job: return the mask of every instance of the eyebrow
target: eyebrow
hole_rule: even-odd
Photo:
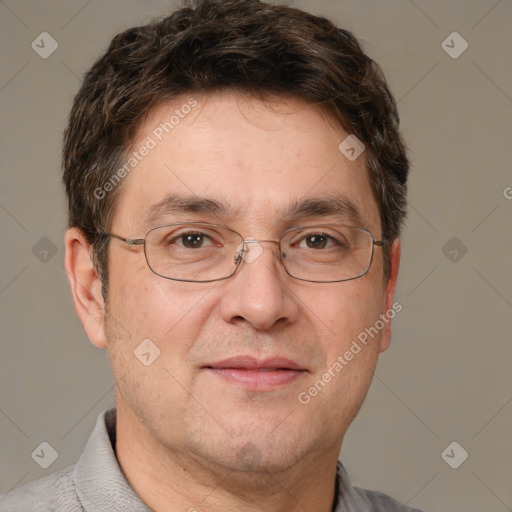
[[[227,203],[211,198],[201,197],[193,195],[188,196],[169,194],[160,201],[149,207],[143,217],[141,226],[144,230],[153,227],[158,220],[166,215],[175,214],[181,215],[186,213],[201,214],[211,217],[218,217],[219,222],[224,222],[225,219],[236,219],[243,215],[245,208],[241,207],[234,208]],[[354,223],[359,227],[365,227],[362,213],[352,200],[344,195],[330,195],[319,198],[309,198],[297,200],[287,207],[278,212],[279,216],[282,221],[288,222],[301,217],[325,217],[330,216],[341,217]]]
[[[197,196],[185,196],[174,194],[169,194],[160,201],[148,208],[144,215],[141,226],[145,228],[150,226],[160,218],[167,214],[178,214],[191,213],[206,214],[210,216],[223,217],[228,217],[237,213],[233,208],[226,203],[220,202],[214,199],[204,198]]]
[[[365,227],[365,224],[362,213],[353,201],[344,195],[328,195],[327,197],[319,198],[310,198],[296,201],[282,216],[287,220],[299,217],[316,216],[314,217],[333,216],[342,217],[355,223],[359,227]]]

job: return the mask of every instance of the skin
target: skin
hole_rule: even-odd
[[[144,502],[155,511],[197,510],[203,512],[225,510],[279,512],[303,510],[329,512],[333,501],[336,464],[345,432],[359,409],[368,390],[379,353],[389,347],[390,322],[305,406],[298,401],[299,393],[307,390],[350,346],[352,341],[392,306],[400,257],[400,245],[397,239],[391,248],[391,275],[387,283],[383,278],[382,248],[376,247],[371,268],[364,277],[350,281],[325,284],[298,281],[288,276],[279,261],[274,244],[262,242],[263,253],[251,263],[243,262],[237,273],[229,279],[212,283],[188,283],[163,279],[149,270],[141,246],[129,247],[113,238],[109,256],[110,287],[107,305],[103,302],[100,283],[92,263],[92,252],[81,233],[73,228],[66,233],[66,268],[70,281],[76,310],[93,345],[107,349],[116,383],[117,423],[116,455],[127,479]],[[379,240],[382,235],[378,208],[371,191],[363,156],[351,163],[337,148],[347,134],[316,108],[294,99],[275,98],[264,101],[227,92],[195,97],[199,104],[125,177],[110,231],[128,238],[143,238],[147,230],[140,225],[145,211],[169,193],[214,199],[229,205],[233,211],[221,216],[204,213],[182,213],[178,219],[225,224],[248,238],[277,239],[285,229],[302,224],[350,223],[350,219],[330,216],[284,219],[281,212],[296,200],[342,194],[358,207],[365,227]],[[269,391],[250,390],[201,368],[204,364],[238,355],[251,355],[259,359],[278,355],[296,361],[306,369],[294,382]],[[184,98],[154,108],[141,127],[134,148],[188,99]],[[149,337],[162,353],[150,366],[145,366],[133,355],[137,345]],[[176,221],[176,214],[154,220],[153,226]]]

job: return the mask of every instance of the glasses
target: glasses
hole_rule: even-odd
[[[147,263],[152,272],[161,277],[172,280],[203,283],[224,280],[234,275],[243,260],[251,264],[263,251],[261,243],[265,242],[277,244],[279,259],[288,275],[298,280],[321,283],[339,282],[356,279],[365,275],[371,266],[375,246],[383,246],[388,242],[383,240],[376,241],[371,233],[363,228],[331,224],[291,228],[283,233],[279,240],[257,240],[250,238],[245,239],[237,232],[225,226],[198,222],[167,224],[150,229],[143,239],[131,239],[105,232],[100,235],[118,239],[129,246],[143,245]]]

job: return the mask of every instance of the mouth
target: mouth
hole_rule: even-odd
[[[296,362],[287,358],[277,357],[260,360],[250,356],[239,356],[204,365],[201,369],[205,370],[215,376],[253,391],[268,391],[282,387],[293,382],[301,377],[309,371]]]

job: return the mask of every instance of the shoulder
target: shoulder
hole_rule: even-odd
[[[66,510],[66,512],[82,512],[83,509],[77,496],[73,483],[73,476],[74,466],[72,466],[53,473],[45,477],[29,483],[12,491],[6,495],[0,498],[0,512],[26,512],[30,510],[32,512],[48,512]]]
[[[359,501],[357,504],[364,504],[368,507],[364,509],[373,512],[422,512],[421,510],[407,506],[398,501],[390,496],[378,491],[369,490],[356,487],[353,487],[353,491],[354,499]]]
[[[365,489],[359,487],[353,486],[347,473],[341,461],[337,462],[337,479],[336,486],[338,498],[338,505],[335,512],[347,511],[348,512],[422,512],[421,510],[404,505],[390,496],[378,491]]]

